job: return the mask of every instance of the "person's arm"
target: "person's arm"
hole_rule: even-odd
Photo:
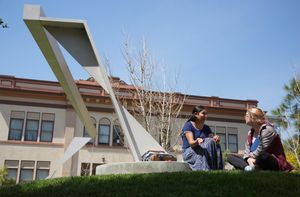
[[[243,157],[243,158],[246,162],[248,158],[251,157],[250,154],[250,145],[248,141],[248,136],[250,135],[251,131],[251,129],[248,133],[245,145],[245,149]]]
[[[251,155],[250,150],[250,146],[248,142],[248,138],[245,145],[245,149],[244,153],[243,158],[248,164],[249,165],[252,167],[256,166],[255,165],[255,163],[256,159]]]
[[[259,145],[256,150],[251,153],[250,154],[251,157],[255,158],[261,153],[267,150],[276,136],[277,136],[277,134],[272,126],[267,126],[266,128],[261,131],[261,134],[260,139],[261,143]]]
[[[210,127],[208,126],[207,125],[208,132],[208,136],[209,138],[213,138],[216,143],[219,143],[220,141],[220,137],[218,135],[214,135]]]
[[[213,138],[216,143],[219,143],[220,142],[220,138],[219,135],[213,135],[213,133],[210,133],[208,136],[208,137]]]
[[[250,157],[251,157],[250,154],[250,146],[248,142],[248,140],[245,145],[245,149],[243,157],[245,161],[246,160]]]
[[[187,140],[190,146],[193,147],[198,145],[202,143],[203,141],[203,139],[202,138],[198,138],[194,140],[194,137],[192,132],[186,131],[185,134]]]
[[[219,135],[215,135],[214,137],[213,135],[213,138],[216,143],[220,143],[220,139]]]
[[[247,158],[246,162],[252,167],[256,167],[255,166],[256,159],[251,157]]]

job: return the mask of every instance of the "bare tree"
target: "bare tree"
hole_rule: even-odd
[[[142,49],[136,54],[132,51],[129,45],[128,39],[125,40],[122,52],[127,65],[127,69],[129,74],[130,83],[134,86],[135,90],[133,93],[135,97],[132,102],[132,106],[134,115],[140,117],[143,125],[147,131],[150,131],[151,123],[154,107],[153,103],[154,97],[153,91],[152,86],[153,88],[153,82],[154,66],[155,64],[153,59],[149,55],[145,40],[143,43]]]
[[[178,82],[178,74],[175,78],[174,86],[171,84],[167,84],[166,75],[166,70],[164,65],[160,66],[150,54],[145,40],[143,40],[141,49],[136,52],[130,47],[128,39],[126,39],[123,46],[122,51],[123,56],[126,62],[127,68],[129,75],[130,82],[134,87],[133,95],[135,95],[132,101],[130,110],[134,113],[133,115],[139,119],[147,131],[153,135],[158,135],[158,139],[163,148],[169,151],[172,147],[171,142],[171,138],[174,134],[172,131],[180,112],[183,106],[185,99],[185,95],[175,92],[174,89],[176,82]],[[155,72],[159,72],[159,79],[155,78]],[[159,68],[163,68],[160,72]]]
[[[8,28],[7,22],[6,24],[2,19],[1,17],[0,20],[0,26],[3,28]]]

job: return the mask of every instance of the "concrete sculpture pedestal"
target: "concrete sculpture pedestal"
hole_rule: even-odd
[[[129,162],[113,163],[97,166],[96,171],[96,175],[100,175],[121,174],[131,174],[150,173],[173,172],[186,171],[191,171],[191,169],[188,164],[184,162],[164,161],[149,161],[147,162]]]

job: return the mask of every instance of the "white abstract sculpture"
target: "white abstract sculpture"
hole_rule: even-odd
[[[119,104],[112,89],[107,73],[101,63],[95,44],[93,40],[86,21],[80,20],[50,18],[45,16],[42,9],[39,5],[25,5],[23,18],[26,24],[47,61],[61,85],[80,119],[86,128],[91,138],[96,137],[96,131],[84,102],[69,70],[68,66],[60,49],[58,43],[68,51],[77,61],[105,90],[109,94],[123,131],[128,142],[129,147],[135,161],[141,161],[141,156],[149,150],[165,151],[158,143],[137,121],[124,107]],[[83,138],[81,143],[70,143],[75,145],[67,149],[61,163],[61,164],[78,151],[89,139]],[[75,139],[79,141],[80,137]]]

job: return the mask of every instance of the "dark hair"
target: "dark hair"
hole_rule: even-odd
[[[191,117],[187,120],[187,122],[190,121],[195,121],[196,119],[195,113],[197,113],[203,111],[205,108],[203,106],[199,105],[197,106],[196,106],[193,108]]]

